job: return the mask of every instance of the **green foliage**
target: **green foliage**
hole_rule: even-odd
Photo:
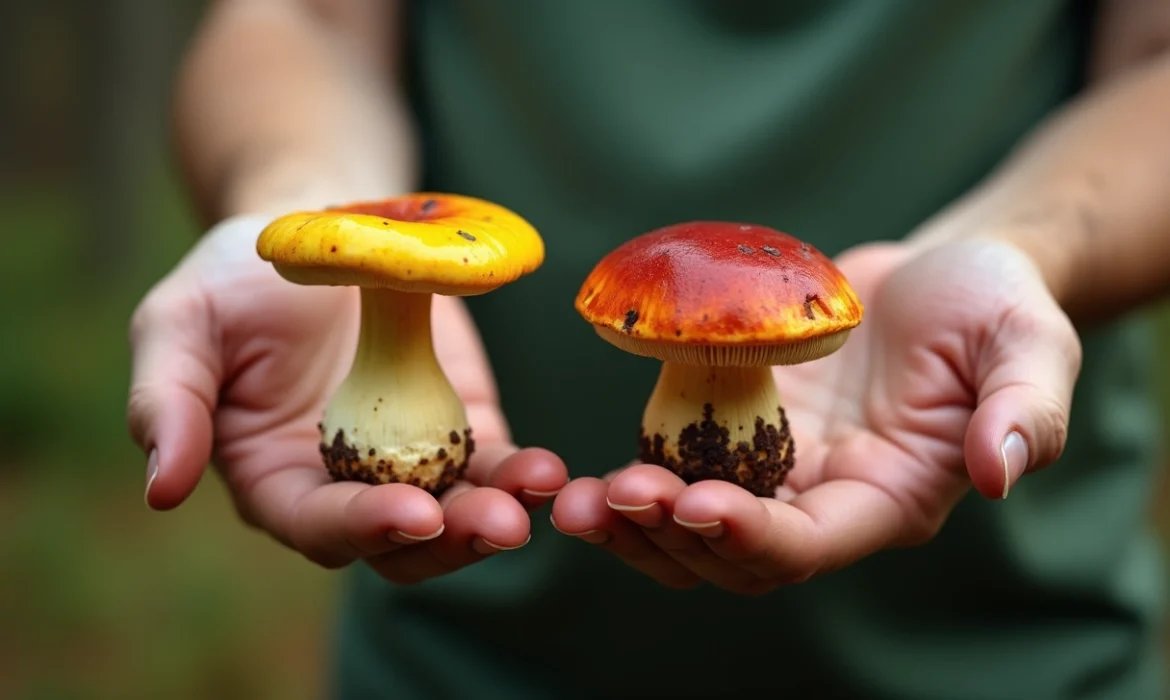
[[[257,533],[243,532],[217,484],[208,480],[188,505],[170,514],[152,514],[141,503],[141,481],[138,466],[125,464],[124,473],[105,479],[45,467],[6,481],[2,506],[9,522],[0,535],[0,590],[0,616],[8,630],[19,630],[19,638],[0,639],[0,654],[22,672],[8,678],[8,697],[156,698],[315,697],[327,648],[325,631],[330,577]]]
[[[58,468],[92,470],[95,464],[111,464],[124,457],[129,446],[123,412],[129,377],[128,320],[139,298],[190,246],[197,234],[186,214],[172,180],[163,174],[156,178],[156,191],[142,193],[143,219],[156,224],[138,238],[128,236],[125,268],[111,272],[92,268],[81,256],[86,249],[83,238],[94,233],[86,226],[84,202],[76,188],[67,185],[27,185],[22,188],[0,189],[0,210],[4,210],[10,229],[21,234],[8,236],[6,253],[0,257],[0,276],[6,291],[0,298],[0,315],[14,331],[0,336],[0,440],[7,458],[1,462],[50,459]]]
[[[0,189],[0,204],[11,231],[0,259],[0,314],[9,330],[0,337],[0,592],[0,698],[73,699],[317,697],[327,647],[332,577],[261,535],[243,529],[215,477],[209,474],[191,502],[168,514],[153,513],[141,502],[146,460],[129,439],[123,415],[129,378],[128,320],[139,299],[183,254],[199,234],[186,214],[171,179],[161,172],[154,192],[143,192],[138,219],[153,222],[149,230],[128,238],[128,256],[116,272],[92,268],[84,257],[85,211],[79,192],[65,185]]]

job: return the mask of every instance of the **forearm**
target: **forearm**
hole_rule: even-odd
[[[395,3],[382,0],[220,0],[209,13],[183,65],[176,86],[174,109],[175,140],[183,172],[200,213],[208,222],[244,212],[274,212],[392,194],[414,188],[417,170],[414,132],[404,103],[395,86],[394,73],[397,45]]]
[[[973,236],[1003,238],[1025,250],[1036,262],[1054,295],[1074,320],[1088,321],[1123,313],[1170,290],[1170,54],[1164,54],[1094,86],[1038,128],[984,185],[925,227],[917,238],[931,240]]]
[[[273,214],[303,208],[392,195],[415,189],[418,170],[414,128],[395,83],[398,47],[396,4],[393,0],[221,0],[207,17],[183,65],[175,94],[175,137],[189,188],[207,224],[233,215],[253,213]],[[458,297],[436,297],[434,323],[461,338],[478,338],[470,317]],[[495,401],[489,373],[489,399]],[[328,20],[318,9],[330,10]]]

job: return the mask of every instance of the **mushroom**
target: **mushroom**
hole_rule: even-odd
[[[346,285],[359,287],[361,308],[358,344],[349,373],[330,398],[319,426],[323,461],[334,480],[412,484],[438,495],[463,475],[475,445],[464,406],[437,362],[433,346],[431,316],[433,295],[466,296],[486,293],[536,270],[544,260],[544,244],[536,230],[517,214],[490,202],[457,194],[421,193],[285,215],[272,221],[259,235],[256,252],[284,278],[301,285]]]
[[[670,469],[689,484],[713,478],[735,483],[758,496],[773,496],[794,465],[794,443],[771,370],[772,366],[804,363],[838,351],[863,316],[863,307],[851,286],[832,262],[812,246],[778,230],[756,225],[720,222],[690,222],[660,228],[628,241],[606,255],[586,277],[574,306],[604,340],[625,351],[662,361],[659,377],[643,413],[638,460]]]

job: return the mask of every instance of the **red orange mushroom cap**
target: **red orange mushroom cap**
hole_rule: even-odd
[[[785,233],[760,225],[722,222],[690,222],[660,228],[626,242],[602,259],[584,281],[576,300],[576,309],[603,337],[626,350],[663,359],[685,359],[722,364],[784,364],[811,360],[838,349],[848,331],[860,323],[864,308],[851,286],[831,260],[811,245]]]

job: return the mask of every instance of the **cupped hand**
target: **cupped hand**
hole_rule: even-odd
[[[553,520],[558,530],[601,546],[665,585],[688,588],[705,580],[734,593],[755,594],[846,566],[882,549],[910,546],[930,541],[971,486],[987,498],[1003,498],[1023,473],[1052,464],[1065,445],[1072,392],[1081,365],[1080,339],[1027,256],[1007,243],[968,239],[919,251],[905,244],[868,245],[846,253],[837,262],[866,305],[866,317],[840,352],[809,364],[775,369],[775,376],[795,438],[795,468],[775,498],[758,498],[732,483],[709,481],[688,485],[666,469],[639,463],[600,478],[575,479],[554,501]]]
[[[146,502],[159,511],[176,507],[194,490],[209,460],[217,466],[243,519],[325,567],[341,567],[361,558],[390,581],[409,583],[451,572],[499,551],[525,545],[531,533],[527,509],[547,501],[568,481],[562,460],[547,451],[514,447],[497,405],[496,390],[479,340],[463,307],[454,299],[440,297],[435,300],[436,355],[467,409],[477,448],[465,478],[436,499],[420,488],[402,484],[376,485],[331,481],[321,462],[317,424],[330,394],[346,375],[357,339],[360,301],[354,288],[304,287],[286,281],[256,255],[255,240],[267,218],[238,216],[214,227],[142,301],[131,323],[133,367],[127,414],[132,436],[148,455]]]

